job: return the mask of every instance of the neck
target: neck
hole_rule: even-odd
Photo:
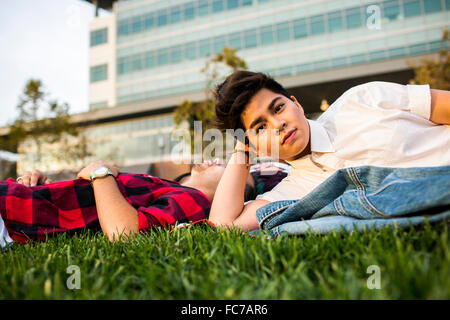
[[[198,182],[190,177],[184,181],[181,185],[199,190],[201,192],[208,198],[211,204],[214,196],[215,190],[214,191],[209,188],[202,183],[200,182]]]
[[[299,159],[311,153],[311,139],[309,139],[309,141],[306,147],[298,154],[290,159],[285,160],[287,161],[291,161]]]

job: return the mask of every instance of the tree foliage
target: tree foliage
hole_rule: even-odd
[[[20,98],[17,108],[19,114],[15,121],[9,126],[9,132],[7,139],[3,139],[2,144],[6,149],[13,151],[20,150],[24,142],[27,142],[33,150],[34,157],[33,161],[37,166],[43,160],[43,155],[50,156],[55,160],[70,163],[74,160],[80,157],[86,157],[90,155],[87,149],[87,142],[85,137],[80,135],[80,131],[70,120],[69,110],[70,108],[67,103],[58,103],[58,101],[48,99],[48,93],[46,93],[40,80],[31,79],[26,83],[24,91]],[[57,150],[50,151],[43,147],[55,143],[59,144]],[[75,149],[73,146],[73,138],[77,141]]]
[[[227,47],[223,47],[223,51],[208,59],[207,59],[205,67],[200,70],[206,77],[205,100],[197,102],[195,102],[188,100],[183,101],[174,111],[174,123],[178,126],[188,122],[191,139],[191,151],[194,151],[193,145],[194,143],[194,121],[201,121],[203,130],[210,128],[215,117],[215,110],[213,100],[213,91],[214,87],[219,80],[224,79],[224,75],[228,74],[235,71],[243,69],[247,69],[247,63],[236,55],[237,49]]]
[[[413,66],[415,76],[411,83],[420,84],[429,84],[431,88],[445,90],[450,90],[450,56],[448,48],[450,47],[449,30],[444,30],[441,43],[441,48],[438,54],[438,59],[422,59],[421,64],[417,66]]]

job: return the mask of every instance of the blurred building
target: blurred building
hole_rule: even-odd
[[[110,14],[94,18],[90,25],[90,59],[89,112],[76,115],[76,121],[86,126],[95,143],[99,159],[104,154],[112,152],[124,161],[122,165],[135,171],[144,170],[149,164],[169,160],[171,147],[175,144],[170,135],[174,128],[172,113],[175,107],[186,99],[197,100],[204,99],[205,77],[199,70],[205,65],[206,58],[219,52],[226,46],[238,49],[238,56],[246,61],[250,70],[266,72],[278,80],[295,95],[308,115],[320,112],[352,86],[374,80],[390,81],[406,84],[414,77],[410,63],[427,56],[434,56],[440,50],[442,31],[450,26],[450,0],[391,0],[387,1],[345,0],[146,0],[111,1],[91,0],[96,7],[109,10]]]

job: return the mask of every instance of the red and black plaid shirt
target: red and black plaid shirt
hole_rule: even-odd
[[[93,189],[89,181],[79,179],[57,182],[41,186],[29,187],[16,183],[12,178],[5,181],[0,181],[0,213],[7,229],[12,239],[17,242],[22,243],[31,239],[41,241],[46,239],[46,234],[52,235],[64,232],[73,233],[84,229],[101,230],[96,209]],[[183,186],[178,183],[143,174],[120,173],[116,179],[119,189],[127,201],[138,211],[139,225],[139,231],[147,231],[154,226],[167,226],[185,222],[194,222],[208,218],[211,203],[203,193],[195,189]]]

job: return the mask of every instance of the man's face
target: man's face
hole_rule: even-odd
[[[207,181],[213,184],[218,184],[225,170],[225,166],[222,162],[218,160],[212,161],[204,161],[203,163],[194,165],[191,171],[191,177],[199,177],[205,181]]]
[[[275,93],[267,89],[261,89],[252,98],[246,107],[241,117],[246,130],[251,130],[248,137],[251,144],[256,147],[259,155],[267,155],[285,160],[292,160],[297,159],[307,146],[309,141],[310,135],[309,125],[304,114],[303,108],[293,96],[292,100],[281,94]]]
[[[208,160],[203,162],[204,163],[194,165],[191,171],[191,178],[194,179],[200,180],[211,189],[215,190],[221,179],[224,173],[226,165],[220,160],[217,159],[213,161]],[[253,178],[249,173],[246,183],[254,187],[255,183]],[[184,182],[182,180],[180,183]]]

